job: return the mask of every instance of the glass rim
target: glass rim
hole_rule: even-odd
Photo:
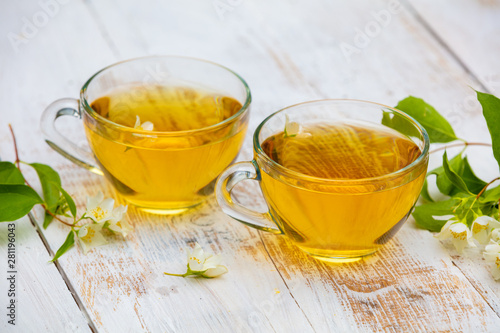
[[[264,160],[271,168],[291,177],[292,178],[304,180],[311,182],[320,183],[327,185],[356,185],[369,182],[377,182],[398,177],[407,173],[422,163],[429,154],[430,140],[427,132],[423,126],[412,117],[404,112],[393,107],[374,102],[354,99],[322,99],[299,103],[283,108],[273,113],[264,119],[259,125],[255,131],[253,138],[253,143],[254,149],[258,156]],[[335,179],[312,176],[295,171],[285,167],[279,164],[269,157],[263,150],[259,141],[259,136],[262,129],[269,120],[277,115],[290,109],[306,105],[325,103],[330,103],[360,103],[368,105],[381,107],[392,111],[404,117],[412,123],[417,128],[421,135],[424,146],[420,154],[417,159],[405,167],[384,175],[373,177],[354,179]]]
[[[99,70],[88,79],[82,87],[80,91],[80,101],[86,113],[96,120],[112,128],[125,132],[149,136],[153,135],[163,137],[175,137],[180,136],[193,135],[204,132],[219,129],[229,123],[245,114],[251,103],[252,98],[249,86],[243,78],[235,72],[224,66],[214,62],[193,57],[170,55],[155,55],[149,56],[137,57],[117,62],[107,66]],[[245,101],[239,111],[230,117],[222,121],[212,125],[196,129],[177,131],[147,131],[130,127],[116,123],[110,120],[105,118],[95,111],[89,104],[85,95],[89,86],[96,77],[109,69],[131,62],[149,59],[162,58],[181,59],[205,63],[211,65],[218,67],[234,75],[242,84],[246,94]]]

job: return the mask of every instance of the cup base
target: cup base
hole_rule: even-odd
[[[176,215],[181,214],[185,212],[191,208],[191,207],[175,209],[160,209],[152,208],[140,207],[136,207],[140,210],[151,214],[158,215]]]
[[[316,253],[312,253],[308,251],[304,251],[309,255],[318,260],[329,263],[336,264],[340,264],[356,262],[361,260],[365,257],[369,256],[377,252],[377,249],[371,249],[373,250],[364,251],[361,253],[352,254],[348,254],[336,251],[333,250],[331,254],[323,253],[320,254]]]
[[[177,202],[159,203],[153,206],[151,205],[145,205],[125,198],[126,201],[140,210],[151,214],[160,215],[176,215],[181,214],[202,204],[206,200],[202,200],[197,202]]]

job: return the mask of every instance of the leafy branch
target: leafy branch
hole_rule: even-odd
[[[436,236],[441,239],[450,238],[459,252],[466,246],[475,246],[473,239],[482,244],[491,243],[485,247],[484,258],[490,263],[493,276],[500,279],[500,230],[499,214],[500,185],[490,188],[500,177],[495,178],[487,182],[476,176],[470,165],[465,152],[469,146],[480,146],[491,147],[495,158],[500,168],[500,99],[492,95],[476,91],[477,98],[482,107],[483,112],[492,140],[492,144],[487,143],[469,142],[456,136],[452,127],[444,117],[439,114],[437,110],[423,100],[412,96],[400,101],[396,107],[416,119],[428,132],[431,144],[440,143],[453,143],[448,145],[431,150],[431,154],[444,150],[441,166],[428,172],[421,193],[422,204],[416,207],[412,214],[419,227],[435,232],[441,232]],[[446,199],[437,201],[429,194],[428,185],[433,179],[438,190]],[[382,123],[405,133],[394,120],[384,116]],[[449,159],[446,150],[455,147],[464,147],[460,153]],[[453,141],[462,141],[457,143]]]
[[[470,228],[472,223],[470,212],[480,215],[498,216],[498,201],[500,197],[500,186],[486,191],[497,179],[486,182],[475,175],[465,154],[466,148],[470,146],[484,146],[499,150],[499,154],[495,156],[500,166],[500,141],[495,139],[493,145],[488,143],[468,142],[457,137],[452,127],[444,117],[439,114],[437,110],[421,99],[411,96],[399,102],[396,107],[414,117],[428,131],[431,144],[438,143],[447,143],[455,141],[462,141],[433,149],[430,153],[435,153],[445,150],[442,166],[428,172],[421,195],[423,204],[415,208],[413,214],[418,226],[433,231],[439,231],[447,222],[438,216],[454,215],[456,219],[466,223]],[[500,100],[494,96],[485,93],[477,92],[478,99],[483,107],[483,113],[488,123],[492,139],[500,136],[500,126],[496,127],[495,120],[500,121]],[[428,184],[434,176],[436,185],[440,193],[450,198],[436,202],[429,193]],[[464,150],[449,160],[445,149],[464,146]],[[453,204],[459,199],[461,204]],[[491,195],[497,192],[498,196]]]
[[[125,236],[132,227],[122,218],[128,207],[122,206],[113,209],[114,199],[104,199],[102,193],[93,198],[87,198],[87,211],[78,218],[76,204],[72,197],[62,188],[60,175],[48,165],[37,163],[28,163],[21,160],[14,131],[9,123],[9,129],[11,133],[14,147],[15,157],[14,163],[6,161],[0,161],[0,222],[15,221],[27,215],[36,205],[40,205],[44,210],[44,217],[43,228],[46,229],[54,220],[71,228],[65,241],[56,253],[52,261],[56,260],[73,246],[76,240],[85,252],[93,247],[107,243],[102,232],[119,233]],[[43,198],[37,193],[23,175],[21,169],[21,165],[31,166],[36,172],[42,189]]]

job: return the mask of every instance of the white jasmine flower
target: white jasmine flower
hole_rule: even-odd
[[[188,255],[188,270],[194,273],[198,273],[203,276],[210,277],[215,277],[223,274],[228,271],[226,267],[220,264],[222,260],[221,255],[215,255],[206,253],[197,242],[194,249]]]
[[[87,210],[85,215],[89,217],[93,220],[98,223],[106,221],[110,219],[112,215],[114,203],[114,200],[110,198],[104,200],[104,196],[102,192],[100,192],[94,197],[87,197]]]
[[[458,252],[462,252],[466,246],[475,247],[475,245],[472,240],[472,234],[468,227],[463,223],[459,222],[455,220],[449,220],[442,228],[440,233],[436,237],[441,240],[451,238],[453,244]]]
[[[215,256],[211,254],[205,254],[204,250],[201,247],[198,243],[196,243],[194,249],[187,254],[188,260],[188,267],[191,271],[196,272],[201,272],[205,271],[210,268],[215,268],[220,262],[220,256]]]
[[[491,232],[490,236],[492,241],[499,243],[500,241],[500,228],[494,228]]]
[[[285,136],[292,137],[296,136],[300,131],[300,125],[296,122],[290,122],[288,114],[285,114],[286,119],[285,123],[285,126],[284,130]]]
[[[500,278],[500,244],[493,242],[491,243],[485,247],[485,252],[483,252],[483,256],[484,258],[488,263],[490,267],[492,276],[495,280],[499,280]]]
[[[194,248],[192,251],[188,251],[187,260],[188,258],[187,268],[187,272],[184,274],[179,274],[163,273],[168,275],[185,277],[191,275],[196,275],[201,276],[207,278],[212,278],[217,277],[228,272],[228,268],[221,264],[222,259],[221,256],[212,254],[206,253],[204,251],[198,243],[196,243]]]
[[[214,278],[224,274],[228,272],[228,268],[223,265],[217,265],[216,267],[207,269],[202,275],[203,277],[210,278]]]
[[[105,226],[110,230],[116,233],[120,233],[124,237],[133,229],[124,217],[125,212],[126,213],[128,206],[121,205],[113,210],[111,217],[108,221]]]
[[[289,117],[286,113],[285,115],[286,119],[285,123],[284,134],[285,137],[301,137],[301,138],[305,137],[309,137],[312,135],[309,133],[304,132],[303,127],[299,124],[296,122],[290,122]]]
[[[82,226],[76,233],[77,238],[78,242],[85,254],[90,250],[95,247],[103,245],[107,243],[106,239],[104,237],[101,232],[103,224],[99,223],[89,223]]]
[[[472,227],[472,231],[473,237],[477,240],[482,244],[488,243],[493,228],[500,228],[500,222],[491,217],[487,216],[480,216],[473,222]]]
[[[153,123],[149,121],[143,122],[145,123],[141,123],[140,118],[137,114],[136,119],[136,121],[134,127],[134,129],[137,129],[147,131],[153,131],[154,127]]]
[[[188,263],[187,264],[189,269],[193,271],[202,271],[206,259],[204,253],[204,251],[198,243],[196,243],[194,248],[192,251],[188,251],[187,255],[188,259]]]

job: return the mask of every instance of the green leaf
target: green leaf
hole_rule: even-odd
[[[74,232],[75,231],[71,230],[68,235],[65,241],[62,245],[57,251],[54,257],[50,262],[54,262],[55,261],[65,253],[73,246],[75,242],[74,237]]]
[[[60,185],[56,184],[59,190],[62,194],[65,200],[69,207],[72,216],[76,218],[77,211],[75,202],[74,201],[72,198]]]
[[[432,106],[428,104],[422,99],[411,96],[400,101],[395,108],[408,114],[420,123],[426,130],[429,136],[431,144],[440,142],[443,143],[450,142],[458,139],[455,134],[453,129],[446,119],[437,112]]]
[[[389,112],[383,111],[382,124],[396,130],[401,133],[406,135],[410,137],[419,137],[420,134],[417,128],[410,122],[406,118],[399,114],[394,112]]]
[[[460,200],[456,198],[450,198],[450,199],[443,201],[427,203],[416,207],[413,212],[412,215],[414,218],[418,227],[431,231],[435,232],[439,232],[444,225],[448,221],[435,219],[434,216],[454,215],[453,210],[460,202]]]
[[[59,174],[53,169],[50,166],[38,163],[28,164],[33,167],[37,173],[42,187],[43,195],[46,205],[46,207],[53,215],[56,211],[60,196],[60,192],[57,185],[61,186],[61,182]],[[49,225],[53,218],[50,214],[46,213],[43,227],[45,228]]]
[[[45,211],[43,226],[44,229],[46,229],[50,224],[53,220],[53,216],[49,214],[46,212]]]
[[[458,174],[463,180],[470,192],[477,194],[480,192],[487,183],[477,177],[474,173],[470,165],[467,157],[462,157],[462,155],[458,154],[449,161],[450,168]],[[427,175],[436,175],[436,184],[440,192],[446,195],[452,196],[463,191],[453,184],[447,176],[443,166],[442,166],[430,171],[429,171]]]
[[[490,94],[480,92],[476,91],[478,100],[482,106],[484,118],[485,118],[490,134],[492,140],[493,152],[495,158],[500,166],[500,99]]]
[[[498,214],[499,212],[498,205],[488,205],[488,206],[482,208],[483,215],[489,216],[498,219]]]
[[[487,190],[483,193],[482,198],[484,201],[489,202],[498,202],[500,198],[500,185],[493,188]]]
[[[441,166],[429,172],[428,171],[428,175],[436,175],[436,184],[440,192],[446,195],[451,196],[456,193],[460,192],[449,179],[446,174],[443,166]],[[451,168],[460,174],[463,169],[463,160],[460,153],[448,161]]]
[[[478,206],[480,207],[481,212],[485,215],[493,217],[498,217],[498,200],[486,201],[481,198],[480,197]]]
[[[23,176],[19,169],[13,163],[3,161],[5,162],[0,162],[0,184],[18,184],[20,185],[25,183],[24,177]]]
[[[471,167],[468,161],[468,157],[466,155],[463,161],[463,167],[462,171],[460,175],[464,181],[467,186],[467,187],[472,193],[477,194],[487,185],[487,183],[476,176]]]
[[[42,187],[43,195],[48,207],[52,212],[56,207],[60,196],[59,189],[61,185],[61,180],[59,174],[53,169],[47,165],[37,163],[33,163],[29,165],[31,165],[36,171],[39,177]]]
[[[14,221],[24,216],[32,209],[34,205],[44,203],[38,194],[32,189],[26,185],[8,184],[2,184],[0,187],[0,222],[10,221]]]
[[[467,187],[467,186],[462,178],[450,167],[449,162],[447,157],[447,153],[446,150],[443,156],[443,167],[446,175],[453,185],[454,185],[458,188],[463,192],[467,193],[472,194]]]

